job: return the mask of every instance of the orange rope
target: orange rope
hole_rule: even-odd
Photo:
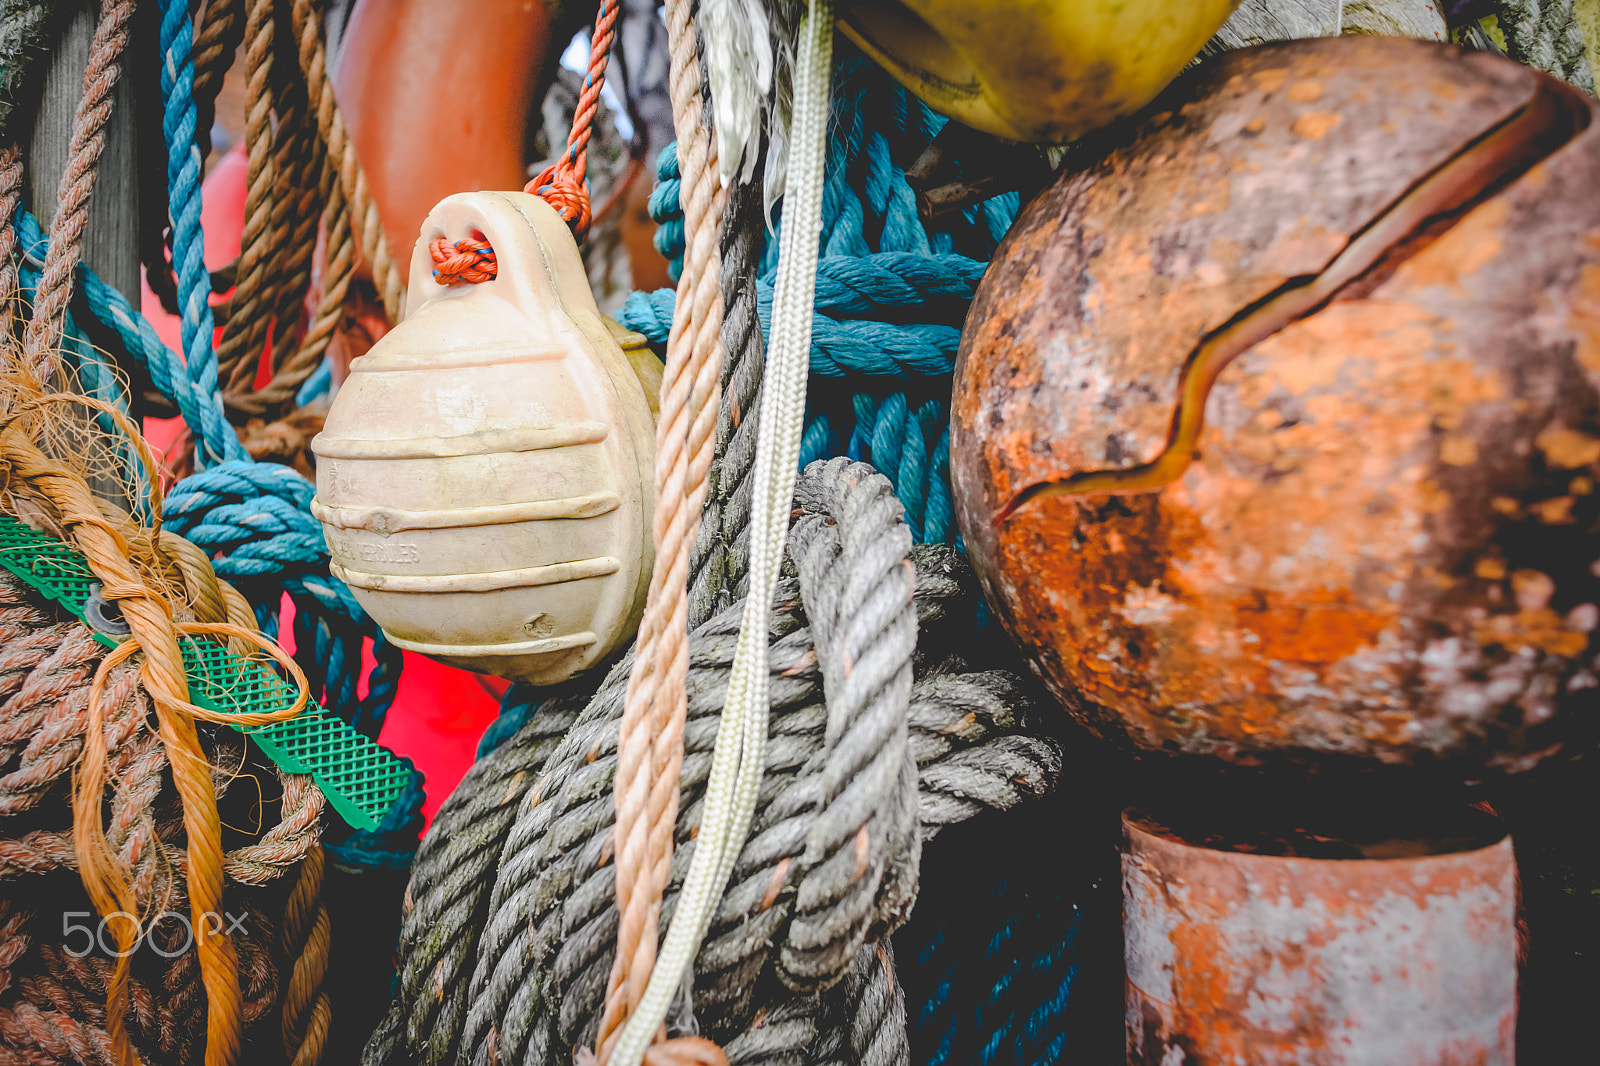
[[[435,266],[433,275],[440,285],[447,285],[459,280],[474,284],[495,278],[497,271],[497,263],[494,250],[481,234],[455,241],[453,248],[444,237],[437,238],[429,247]]]
[[[524,186],[524,192],[540,196],[555,209],[581,243],[593,222],[586,175],[587,149],[598,108],[619,9],[618,0],[602,0],[592,36],[591,53],[583,87],[578,100],[566,148],[561,157]],[[435,268],[432,275],[441,286],[460,281],[474,284],[493,279],[497,273],[497,262],[493,248],[479,234],[450,243],[441,237],[429,245]]]

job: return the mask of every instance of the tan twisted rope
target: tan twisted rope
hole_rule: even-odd
[[[194,68],[193,94],[197,108],[195,139],[200,155],[202,171],[212,148],[211,134],[215,116],[215,101],[244,34],[244,21],[240,16],[240,0],[208,0],[195,32],[192,49]]]
[[[225,398],[230,409],[253,415],[267,416],[292,403],[299,387],[321,362],[342,321],[354,269],[354,237],[348,201],[345,196],[339,165],[330,154],[323,153],[320,197],[324,202],[322,221],[324,235],[322,285],[318,305],[296,351],[278,367],[272,380],[259,390],[232,393]],[[331,92],[314,88],[327,85],[320,20],[310,17],[308,4],[296,4],[299,63],[317,107],[317,129],[331,128],[334,120],[334,100]]]
[[[21,202],[23,174],[20,148],[9,144],[0,153],[0,336],[11,337],[16,315],[16,301],[19,297],[18,280],[14,258],[15,232],[9,222]]]
[[[666,12],[670,49],[670,86],[678,144],[687,244],[662,384],[655,473],[654,566],[623,714],[614,792],[617,809],[615,845],[619,917],[618,944],[597,1041],[597,1059],[604,1066],[618,1034],[644,993],[655,961],[662,896],[669,879],[686,716],[687,638],[687,574],[714,453],[721,357],[720,228],[727,193],[718,180],[715,144],[706,120],[691,0],[668,0]]]
[[[295,352],[278,367],[271,381],[254,391],[226,395],[225,400],[230,410],[261,417],[272,417],[292,406],[300,387],[321,363],[331,342],[345,319],[345,306],[354,274],[354,244],[348,209],[341,186],[336,179],[327,183],[327,201],[323,213],[324,244],[321,289],[317,306]]]
[[[299,877],[289,897],[280,934],[280,949],[293,968],[284,990],[281,1035],[291,1066],[313,1066],[321,1061],[331,1021],[331,1006],[324,985],[327,972],[331,930],[329,914],[321,896],[325,859],[320,845],[309,852],[301,866]]]
[[[41,381],[51,380],[58,367],[57,347],[73,285],[73,273],[80,260],[98,162],[105,146],[105,129],[113,108],[113,93],[121,71],[120,57],[128,41],[128,27],[134,6],[133,0],[103,0],[84,75],[84,91],[76,112],[65,169],[59,185],[56,209],[50,224],[50,243],[34,302],[34,311],[24,333],[24,359]]]
[[[234,365],[224,392],[243,392],[253,388],[261,354],[270,333],[271,353],[269,364],[274,373],[296,350],[300,315],[310,277],[321,203],[322,144],[309,107],[303,74],[297,60],[296,40],[289,30],[287,9],[278,8],[275,17],[278,24],[274,37],[275,57],[272,82],[274,159],[272,197],[263,292],[256,312],[262,317],[261,343],[250,350],[250,356]]]
[[[391,323],[397,323],[404,303],[405,281],[399,264],[394,261],[375,204],[368,189],[366,176],[351,142],[328,75],[321,9],[313,0],[294,0],[292,12],[294,28],[300,39],[300,58],[327,155],[337,170],[362,257],[368,265],[381,300]]]
[[[247,90],[245,139],[248,159],[245,216],[236,281],[217,355],[220,376],[226,391],[238,391],[241,365],[248,365],[245,387],[254,379],[255,357],[259,355],[267,324],[264,307],[271,263],[271,233],[276,167],[272,126],[274,42],[274,0],[250,0],[245,33]]]

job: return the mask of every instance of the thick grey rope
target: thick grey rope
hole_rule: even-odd
[[[892,944],[886,939],[859,949],[844,980],[832,989],[820,993],[788,997],[723,1046],[731,1066],[910,1066],[903,990],[895,978]]]
[[[838,526],[860,526],[851,533],[868,552],[844,566],[838,558],[827,560],[810,582],[803,566],[800,584],[815,584],[807,601],[815,600],[822,608],[811,617],[824,677],[839,657],[828,655],[829,648],[863,648],[870,658],[857,698],[887,706],[876,718],[899,716],[902,734],[896,772],[904,762],[903,726],[911,658],[916,639],[909,568],[904,555],[911,545],[888,481],[865,465],[844,461],[812,465],[803,482],[814,490],[811,502]],[[570,837],[556,823],[545,829],[547,807],[526,820],[534,833],[526,848],[516,852],[522,821],[513,832],[491,906],[493,916],[474,984],[474,1003],[468,1021],[468,1045],[474,1062],[490,1062],[490,1042],[520,1058],[544,1058],[543,1053],[525,1056],[524,1039],[538,1039],[527,1024],[530,1009],[542,999],[540,967],[527,964],[531,954],[496,939],[497,927],[508,927],[513,938],[537,939],[528,929],[550,930],[553,923],[542,913],[523,914],[539,890],[537,857],[546,836],[581,841],[591,852],[604,840],[613,812],[608,804],[590,804],[592,814],[604,819],[604,825],[583,817]],[[848,793],[844,787],[856,780],[830,781],[826,772],[834,760],[825,755],[803,766],[794,795],[800,796],[788,836],[808,808],[824,818],[851,803],[854,809],[834,817],[821,847],[811,841],[802,851],[797,874],[828,861],[811,881],[809,901],[817,911],[847,894],[849,869],[864,860],[870,888],[876,888],[883,870],[908,864],[903,852],[915,849],[915,832],[897,834],[883,828],[859,840],[852,855],[842,851],[837,825],[849,822],[851,837],[871,818],[914,824],[912,792],[897,797],[905,812],[879,811],[888,789],[869,775],[881,764],[865,759],[847,760],[865,782],[864,788]],[[591,964],[600,960],[584,934],[592,930],[608,941],[615,917],[609,904],[610,892],[597,888],[589,896],[580,889],[563,905],[563,934],[552,964],[555,987],[567,990],[558,1021],[564,1036],[587,1041],[589,1034],[575,1030],[591,1014],[588,1001],[603,988],[604,970]],[[873,899],[852,907],[858,897],[854,893],[835,919],[807,916],[812,925],[795,927],[807,938],[801,945],[805,950],[825,949],[831,944],[864,938]],[[893,635],[889,655],[898,654],[904,684],[885,694],[885,656],[876,643],[858,634],[849,641],[835,631],[852,624],[864,634],[873,622]],[[691,723],[685,739],[686,753],[697,752],[695,731],[717,719],[699,720],[695,710],[721,710],[721,693],[710,708],[697,708],[691,692]],[[841,977],[850,956],[844,952],[829,973],[820,961],[803,975],[823,985]],[[699,825],[699,796],[690,801],[687,789],[678,832],[691,831]],[[881,919],[895,923],[909,904],[910,889],[900,889]],[[893,744],[881,726],[849,737],[848,743]],[[899,575],[903,586],[884,597],[885,573]],[[526,875],[513,880],[514,894],[506,896],[501,890],[512,870]],[[759,953],[761,945],[741,937],[747,956]],[[762,793],[771,797],[777,775],[763,782]],[[853,691],[846,678],[836,678],[832,684],[844,692]],[[728,892],[718,917],[740,893]],[[713,927],[706,946],[714,948],[718,935]],[[861,598],[856,603],[843,600],[852,590]],[[807,884],[802,880],[800,896],[807,903]],[[574,908],[588,929],[575,924]],[[691,775],[687,753],[683,777]],[[772,702],[776,711],[779,700],[775,691]],[[787,906],[772,917],[782,918]]]
[[[400,995],[362,1055],[368,1066],[440,1060],[437,1052],[456,1046],[462,1031],[460,991],[488,908],[450,903],[466,890],[486,894],[508,813],[546,762],[551,781],[589,758],[597,722],[611,725],[608,747],[596,759],[604,776],[614,770],[615,708],[595,704],[577,724],[586,739],[568,745],[566,754],[574,757],[565,769],[546,759],[550,746],[573,716],[536,718],[501,748],[481,761],[443,807],[415,865],[400,946]],[[968,746],[1022,740],[1032,745],[1038,757],[1027,773],[1011,772],[959,794],[927,791],[920,797],[926,838],[941,824],[965,819],[982,804],[971,796],[1021,797],[1028,786],[1041,795],[1059,773],[1060,755],[1049,742],[1011,736],[1004,731],[1029,724],[1015,709],[1022,700],[1020,681],[1001,671],[963,675],[928,669],[912,690],[910,747],[928,761],[922,773],[934,777],[975,754]],[[766,955],[751,960],[739,934],[763,936],[783,909],[771,908],[746,922],[770,888],[775,868],[802,847],[809,805],[786,819],[776,803],[761,814],[756,836],[743,852],[718,924],[699,961],[706,979],[698,989],[702,1017],[735,1025],[750,1017],[753,980],[740,979],[765,964]],[[815,691],[818,678],[807,631],[798,627],[795,582],[787,581],[774,616],[774,630],[791,638],[774,653],[775,690],[786,704],[774,717],[768,764],[777,793],[816,752],[826,716]],[[947,547],[914,548],[917,573],[917,609],[926,647],[956,643],[967,629],[963,613],[975,593],[965,562]],[[737,613],[717,637],[712,626],[696,634],[692,647],[690,752],[685,765],[685,790],[703,788],[720,696],[731,660]],[[583,808],[564,817],[593,819],[569,835],[581,841],[587,831],[603,841],[610,827],[609,776],[600,777]],[[585,915],[612,908],[608,868],[594,862],[582,875],[593,888]],[[595,936],[565,961],[568,967],[591,970],[602,981],[610,960]],[[797,1019],[814,998],[788,995],[763,1016],[773,1024],[786,1017]],[[456,845],[483,818],[498,818],[492,830]],[[426,1039],[413,1041],[405,1031],[408,1011],[426,1031]],[[552,790],[550,802],[558,805],[570,798]],[[469,954],[465,964],[458,961],[457,948]]]
[[[780,976],[796,992],[832,984],[865,941],[875,916],[892,929],[905,921],[915,897],[920,846],[916,826],[916,767],[907,748],[906,713],[917,637],[909,531],[903,521],[903,509],[888,480],[866,464],[837,459],[812,465],[796,486],[795,505],[803,512],[790,533],[803,599],[816,638],[826,694],[827,722],[821,759],[819,809],[799,861],[796,912],[781,955]]]
[[[613,878],[608,867],[616,729],[623,687],[612,681],[587,709],[546,766],[550,785],[537,805],[525,804],[505,848],[482,942],[463,1048],[466,1061],[489,1061],[491,1046],[501,1061],[545,1061],[579,1042],[599,1011],[615,922]],[[786,871],[802,848],[817,796],[791,787],[800,769],[817,759],[827,712],[818,699],[816,655],[796,613],[795,583],[785,581],[773,623],[773,736],[758,817],[700,959],[696,1006],[711,1031],[737,1030],[749,1022],[750,981],[731,979],[761,969],[773,949],[771,931],[781,932],[795,889]],[[675,875],[686,872],[703,788],[737,626],[736,612],[701,629],[692,645],[690,718],[682,783],[686,794]],[[920,553],[930,584],[952,598],[973,595],[970,583],[951,580],[962,565],[953,552]],[[940,728],[957,734],[972,702],[950,706]],[[1047,782],[1059,768],[1059,754],[1047,744],[1038,779]],[[936,628],[952,604],[923,611]],[[938,691],[949,693],[953,679],[941,678]],[[558,1003],[549,994],[547,983],[560,991]]]
[[[1584,92],[1594,95],[1597,72],[1590,69],[1587,45],[1574,10],[1574,0],[1504,0],[1498,5],[1499,24],[1505,36],[1511,58],[1562,79]]]
[[[691,629],[743,599],[747,590],[749,521],[761,382],[764,365],[764,340],[758,315],[756,285],[763,232],[760,189],[751,185],[735,185],[724,216],[721,246],[721,282],[724,302],[721,338],[723,347],[722,390],[717,429],[717,455],[711,470],[706,502],[690,567],[689,622]]]
[[[499,855],[523,796],[535,786],[541,770],[586,703],[581,697],[559,695],[544,701],[512,737],[473,765],[441,807],[415,858],[403,905],[402,924],[397,946],[397,994],[362,1054],[366,1065],[410,1063],[438,1066],[453,1060],[466,1008],[467,987]]]

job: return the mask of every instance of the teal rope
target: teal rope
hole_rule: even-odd
[[[841,454],[872,463],[892,481],[918,541],[958,543],[949,483],[948,385],[966,312],[987,262],[1020,210],[1020,196],[1012,192],[969,208],[930,230],[920,219],[903,169],[918,157],[947,122],[861,57],[839,63],[825,172],[823,223],[812,335],[811,372],[816,379],[848,379],[853,387],[843,394],[832,382],[817,382],[801,445],[800,464]],[[670,146],[660,154],[649,210],[658,223],[656,246],[669,260],[682,261],[683,236],[676,151]],[[673,290],[631,293],[617,318],[663,351],[670,328],[675,298]],[[769,233],[757,282],[758,311],[768,333],[777,243]]]
[[[209,300],[212,293],[209,273],[204,262],[204,241],[201,212],[203,162],[195,140],[197,111],[193,95],[192,25],[187,0],[161,0],[161,87],[164,99],[163,133],[168,147],[168,200],[173,226],[173,263],[178,279],[182,341],[189,403],[179,405],[195,439],[195,466],[198,471],[223,460],[248,460],[248,456],[226,420],[213,345],[214,323]]]

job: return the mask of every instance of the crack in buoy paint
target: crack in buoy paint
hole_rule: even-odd
[[[1155,491],[1179,479],[1197,456],[1207,400],[1217,378],[1238,356],[1293,323],[1317,311],[1411,237],[1445,216],[1456,216],[1558,150],[1587,125],[1588,114],[1569,103],[1570,91],[1552,80],[1541,80],[1528,103],[1423,177],[1354,236],[1320,274],[1292,279],[1209,334],[1190,354],[1179,373],[1178,396],[1166,442],[1156,458],[1133,467],[1084,471],[1030,485],[1015,494],[996,514],[993,521],[998,526],[1022,506],[1036,499],[1100,494],[1129,494]]]

